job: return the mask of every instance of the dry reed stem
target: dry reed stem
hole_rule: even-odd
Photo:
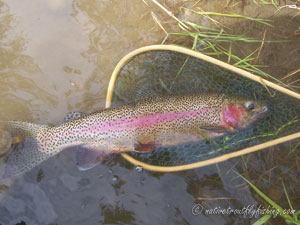
[[[197,2],[192,5],[192,7],[194,7],[202,1],[204,0],[198,0]]]
[[[165,33],[168,34],[168,33],[163,26],[158,18],[153,11],[151,11],[151,15],[154,20]]]
[[[299,161],[300,159],[297,155],[295,161],[296,159],[296,162],[297,168],[300,174],[300,168]]]
[[[298,69],[293,71],[287,74],[287,75],[280,79],[281,80],[282,80],[286,79],[299,72],[300,72],[300,68]]]
[[[288,83],[288,85],[291,85],[300,81],[300,79],[298,79],[292,82]]]
[[[235,198],[225,197],[210,198],[203,198],[200,197],[196,199],[199,200],[235,200]]]
[[[255,59],[252,64],[255,65],[256,65],[260,56],[262,48],[263,48],[266,35],[267,29],[265,29],[264,32],[261,44],[257,55]]]
[[[189,26],[188,26],[183,22],[176,17],[172,12],[167,9],[157,1],[155,0],[150,0],[165,12],[171,17],[177,21],[178,23],[184,27],[189,30],[190,29]]]
[[[217,27],[221,28],[225,27],[222,23],[214,19],[209,16],[204,14],[203,16],[212,21],[215,25]],[[197,7],[201,12],[205,12],[201,7]]]
[[[270,169],[266,171],[265,171],[258,177],[257,182],[258,183],[262,178],[264,176],[268,173],[272,171],[278,167],[279,166],[275,166]]]

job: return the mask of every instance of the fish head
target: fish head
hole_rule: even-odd
[[[259,119],[265,116],[268,110],[268,108],[266,104],[260,101],[250,100],[245,98],[237,97],[233,97],[224,101],[224,106],[220,114],[221,121],[220,124],[223,127],[233,131],[246,128],[254,123]]]

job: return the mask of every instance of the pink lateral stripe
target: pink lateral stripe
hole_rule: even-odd
[[[152,114],[147,115],[143,115],[136,117],[129,117],[112,121],[110,121],[99,124],[94,125],[87,129],[91,132],[110,132],[124,130],[133,129],[137,129],[143,127],[149,127],[157,125],[164,123],[172,122],[172,121],[180,119],[190,119],[194,117],[203,115],[208,113],[216,109],[212,108],[204,108],[206,109],[178,112],[154,113]]]

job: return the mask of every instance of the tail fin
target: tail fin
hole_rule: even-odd
[[[39,151],[39,147],[35,139],[33,138],[25,138],[23,142],[22,143],[18,143],[13,145],[11,151],[5,156],[4,161],[4,173],[0,175],[3,178],[10,178],[18,176],[30,170],[41,163],[42,162],[50,157],[49,154],[47,154],[41,151]]]
[[[0,124],[3,124],[8,131],[15,135],[19,135],[25,138],[28,137],[33,137],[37,135],[39,133],[49,128],[49,126],[47,125],[40,125],[32,123],[20,121],[0,121]]]
[[[4,124],[7,129],[14,134],[20,135],[24,137],[24,141],[19,143],[13,144],[12,148],[9,152],[4,158],[4,163],[2,173],[0,177],[5,178],[15,177],[20,175],[30,170],[52,155],[41,150],[37,139],[42,133],[40,132],[45,132],[50,127],[43,125],[39,125],[26,122],[15,121],[0,122],[0,123]]]

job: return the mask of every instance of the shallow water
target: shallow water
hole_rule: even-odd
[[[0,185],[0,225],[14,225],[22,221],[27,224],[73,224],[249,224],[257,219],[248,215],[194,215],[191,210],[198,203],[209,209],[216,207],[242,209],[243,207],[263,205],[259,199],[243,181],[237,177],[233,170],[246,174],[267,194],[285,208],[289,207],[284,195],[280,177],[283,178],[294,208],[300,209],[299,192],[300,162],[299,147],[290,156],[286,153],[291,147],[288,143],[277,147],[215,165],[178,173],[154,173],[137,169],[117,155],[111,156],[100,166],[85,172],[79,172],[72,152],[63,152],[12,182]],[[91,0],[83,1],[49,0],[45,1],[31,0],[9,0],[0,2],[0,71],[1,75],[0,92],[0,120],[20,120],[54,124],[61,122],[66,114],[71,111],[91,112],[104,107],[106,91],[111,74],[115,66],[124,55],[141,46],[160,43],[165,34],[153,20],[150,9],[158,15],[163,13],[149,3],[152,8],[147,7],[141,0],[107,0],[101,1]],[[265,44],[260,60],[260,64],[269,65],[265,70],[275,76],[279,77],[299,68],[300,49],[298,36],[298,42],[274,44]],[[298,31],[299,17],[295,11],[282,11],[273,18],[278,26],[269,32],[287,36]],[[240,12],[266,17],[271,16],[267,8],[258,11],[246,1],[245,9],[239,8]],[[203,0],[201,7],[220,10],[220,5],[213,1],[209,4]],[[248,31],[249,27],[236,23],[224,21],[235,29]],[[175,1],[166,1],[170,8],[178,6]],[[235,47],[247,52],[251,45]],[[276,218],[273,224],[282,224],[282,220]],[[261,29],[256,35],[262,37]],[[184,1],[182,5],[193,3]]]

